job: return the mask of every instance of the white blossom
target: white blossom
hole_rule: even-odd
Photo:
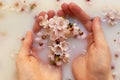
[[[47,14],[43,17],[44,16],[39,16],[40,21],[39,25],[44,27],[45,29],[48,25],[48,15]]]
[[[108,23],[108,24],[112,25],[112,26],[117,24],[120,18],[120,14],[117,10],[113,9],[108,9],[104,11],[103,14],[103,21]]]

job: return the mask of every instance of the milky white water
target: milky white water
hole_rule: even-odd
[[[60,7],[61,6],[57,4],[55,0],[48,0],[42,1],[44,0],[39,0],[39,5],[36,9],[31,12],[17,12],[13,10],[11,10],[7,8],[6,9],[0,8],[0,80],[16,80],[15,73],[16,75],[15,61],[14,57],[18,52],[21,45],[21,43],[20,38],[21,38],[25,35],[26,31],[28,31],[32,29],[34,22],[34,16],[40,12],[41,10],[45,10],[46,11],[51,9],[56,10],[58,10]],[[113,73],[119,76],[120,76],[120,58],[117,58],[114,56],[117,52],[119,56],[120,54],[120,33],[119,35],[116,33],[120,32],[120,23],[113,27],[111,27],[106,24],[102,23],[103,28],[105,35],[106,38],[109,44],[112,54],[112,65],[116,66],[115,67],[115,70],[114,68]],[[81,6],[91,17],[97,16],[102,16],[102,12],[103,8],[107,7],[110,8],[114,8],[120,11],[120,4],[119,6],[120,1],[119,0],[113,1],[115,0],[92,0],[92,5],[89,5],[84,2],[84,0],[61,0],[61,3],[65,2],[69,3],[70,2],[74,2]],[[73,52],[75,57],[79,52],[83,53],[85,49],[86,44],[84,40],[78,40],[72,39],[70,40],[69,40],[71,48],[71,53],[70,51],[71,57],[71,58],[70,62],[73,58]],[[71,67],[70,68],[71,61],[70,63],[64,66],[63,71],[63,80],[68,80],[66,79],[70,78],[73,80],[74,80],[71,73],[70,69]],[[7,4],[11,5],[12,3],[13,2],[18,0],[1,0],[0,1],[6,2],[6,6]],[[81,25],[81,30],[85,31],[84,28],[83,29]],[[118,41],[114,42],[114,40],[115,39]],[[33,0],[29,0],[27,1],[31,1]],[[36,1],[38,0],[34,0]],[[5,1],[9,1],[7,2]],[[44,56],[43,54],[42,56]],[[118,80],[120,80],[119,78]]]

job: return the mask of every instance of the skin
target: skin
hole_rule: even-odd
[[[111,63],[111,57],[109,48],[107,43],[104,37],[103,32],[100,25],[99,17],[96,17],[93,21],[92,27],[93,33],[92,31],[93,35],[90,34],[88,39],[89,45],[86,53],[84,54],[86,55],[81,55],[74,60],[72,66],[74,75],[76,79],[77,80],[113,80],[112,77],[110,65]],[[90,41],[92,42],[89,42]]]
[[[73,3],[68,4],[64,3],[63,3],[61,7],[61,11],[60,9],[57,13],[58,16],[62,16],[66,17],[68,15],[78,19],[80,21],[81,21],[87,30],[88,30],[89,34],[87,38],[88,40],[88,44],[87,53],[86,51],[85,55],[80,55],[76,58],[73,60],[72,67],[73,74],[75,78],[75,80],[113,80],[110,67],[111,59],[110,51],[108,45],[106,41],[100,24],[100,20],[99,17],[94,18],[94,19],[92,22],[90,18],[80,7]],[[32,42],[33,37],[32,32],[28,32],[24,41],[23,42],[22,46],[19,53],[17,57],[16,64],[18,76],[18,80],[61,80],[61,69],[59,68],[54,68],[49,65],[42,62],[42,60],[41,60],[36,57],[37,55],[32,48]],[[41,12],[36,18],[36,20],[33,28],[33,32],[37,33],[41,28],[41,26],[39,26],[39,22],[40,22],[39,16],[45,16],[45,14],[48,14],[48,19],[52,18],[55,14],[55,12],[51,10],[47,12]],[[31,56],[31,51],[33,52]]]
[[[23,40],[21,48],[16,60],[16,66],[17,70],[18,80],[62,80],[62,77],[61,68],[57,67],[54,67],[48,64],[44,63],[41,59],[37,57],[37,54],[36,54],[34,49],[32,47],[33,39],[32,41],[33,37],[33,36],[32,32],[28,32],[26,35],[25,40]],[[53,11],[49,11],[47,14],[49,14],[49,18],[51,18],[54,14],[54,12]],[[35,23],[34,28],[35,31],[38,31],[35,29],[38,29],[38,23]],[[45,12],[41,12],[40,15],[41,17],[41,15],[44,16],[45,14]],[[38,19],[37,17],[36,19]]]
[[[79,6],[78,6],[74,3],[66,4],[65,2],[62,6],[62,10],[66,15],[67,13],[75,17],[80,21],[81,21],[87,30],[88,30],[89,34],[87,38],[88,40],[88,44],[87,53],[86,51],[85,55],[80,55],[76,58],[73,60],[72,69],[75,79],[76,80],[113,80],[110,66],[111,62],[111,56],[109,48],[104,36],[104,34],[101,27],[100,22],[100,21],[99,17],[95,17],[92,22],[90,18]],[[77,13],[79,14],[76,14]]]

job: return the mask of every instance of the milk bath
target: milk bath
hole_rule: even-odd
[[[17,12],[13,10],[13,11],[7,8],[5,9],[1,9],[0,7],[0,33],[5,33],[5,35],[0,35],[0,80],[16,80],[16,76],[15,59],[15,53],[16,55],[19,51],[21,45],[21,41],[20,39],[24,36],[26,32],[32,29],[34,22],[34,18],[41,10],[47,11],[52,9],[57,10],[61,7],[60,6],[55,0],[50,1],[48,0],[44,1],[40,0],[39,3],[39,5],[34,11],[30,12]],[[107,41],[109,44],[112,54],[112,66],[113,64],[115,66],[115,70],[114,68],[113,73],[118,75],[119,77],[120,75],[120,68],[119,70],[120,64],[120,58],[118,58],[116,59],[114,55],[117,53],[120,55],[120,43],[114,42],[114,39],[119,40],[120,35],[117,35],[118,32],[120,32],[119,22],[116,26],[112,27],[111,27],[106,24],[102,23],[102,25]],[[113,2],[113,0],[105,0],[107,1],[101,0],[102,1],[93,0],[91,6],[88,6],[84,1],[76,0],[65,0],[67,1],[61,0],[61,4],[64,2],[74,2],[78,4],[79,2],[80,7],[84,9],[91,17],[98,16],[96,15],[102,16],[101,13],[104,7],[111,7],[119,10],[120,6],[118,5],[119,1]],[[84,54],[85,47],[86,45],[84,40],[78,40],[72,39],[68,42],[72,43],[70,45],[72,49],[70,54],[73,55],[72,53],[76,53],[74,54],[77,55],[81,52],[81,53],[83,52]],[[70,70],[71,66],[70,65],[71,62],[70,63],[65,65],[63,71],[63,76],[64,74],[63,80],[69,79],[69,78],[73,80]],[[83,29],[81,25],[80,27],[84,32],[84,27]],[[10,2],[8,2],[4,4],[8,4]],[[12,1],[9,0],[11,3],[12,5]],[[80,45],[85,45],[83,46],[78,46]],[[78,50],[80,51],[75,51]],[[1,0],[3,1],[5,0]],[[1,16],[2,14],[2,18]],[[43,54],[42,56],[44,56]],[[81,49],[78,49],[79,48]]]

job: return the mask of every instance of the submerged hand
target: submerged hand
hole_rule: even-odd
[[[89,32],[88,39],[88,44],[87,53],[86,51],[85,55],[81,55],[76,58],[73,60],[72,69],[74,76],[76,80],[113,80],[111,72],[111,67],[110,69],[111,61],[111,56],[109,48],[104,36],[100,23],[99,17],[96,17],[92,22],[90,18],[80,7],[73,3],[68,4],[64,3],[62,6],[62,10],[58,12],[61,13],[67,14],[71,15],[76,18],[83,23],[83,24],[88,31]]]
[[[61,69],[56,67],[52,67],[51,65],[43,63],[42,60],[39,59],[39,60],[31,54],[32,52],[32,48],[31,50],[32,46],[33,40],[32,41],[33,37],[32,32],[28,32],[26,36],[24,41],[23,42],[22,46],[19,53],[17,57],[16,64],[17,72],[18,76],[18,80],[61,80],[62,76],[61,78],[62,74],[61,73]],[[37,28],[39,28],[37,24],[39,23],[36,22],[34,26],[35,26],[34,29],[35,31],[39,29]],[[51,15],[54,15],[50,13],[52,12],[50,12],[48,13]],[[42,14],[43,16],[43,11]]]
[[[93,36],[91,32],[89,35],[88,38],[89,45],[88,46],[87,53],[86,51],[85,55],[81,55],[74,60],[73,63],[72,68],[73,66],[73,72],[76,79],[77,80],[112,80],[111,67],[110,69],[111,62],[111,58],[110,51],[103,34],[102,29],[100,25],[100,22],[98,17],[96,17],[93,21],[92,27],[93,34]]]

